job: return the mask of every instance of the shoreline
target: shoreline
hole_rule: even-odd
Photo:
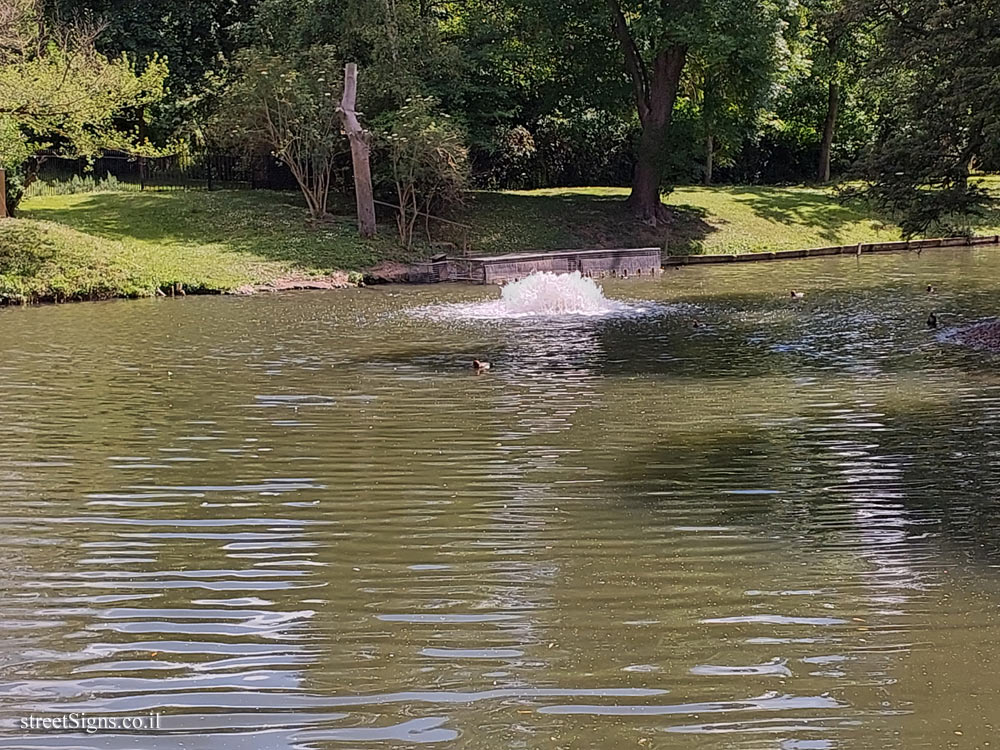
[[[334,290],[356,288],[364,285],[359,281],[351,281],[348,272],[335,272],[324,276],[289,275],[265,282],[243,285],[235,288],[187,287],[180,282],[156,288],[154,292],[146,294],[121,294],[97,292],[86,296],[75,295],[63,298],[53,294],[42,295],[29,299],[20,300],[8,298],[0,299],[0,308],[29,307],[123,300],[151,299],[157,297],[216,296],[251,296],[301,290]]]
[[[331,290],[390,284],[411,285],[427,285],[439,283],[464,283],[462,279],[433,279],[427,270],[433,265],[442,263],[441,259],[434,261],[411,262],[383,261],[361,272],[336,271],[320,275],[289,273],[264,282],[242,284],[238,287],[186,286],[181,282],[159,286],[149,293],[117,293],[103,288],[91,294],[60,297],[56,294],[39,295],[29,299],[0,298],[0,308],[101,301],[116,299],[134,299],[196,295],[218,295],[247,296],[304,290]],[[870,243],[736,254],[716,253],[697,255],[666,255],[661,258],[662,269],[688,266],[804,259],[837,255],[859,255],[895,252],[921,252],[925,249],[949,249],[995,245],[1000,246],[1000,234],[981,236],[940,238],[880,243]],[[549,253],[572,252],[554,250]],[[1000,320],[996,324],[1000,332]]]
[[[347,213],[328,224],[310,225],[297,194],[246,190],[84,193],[35,197],[24,201],[19,218],[0,221],[0,305],[40,304],[170,295],[274,293],[286,289],[328,289],[363,284],[506,280],[538,270],[578,271],[591,277],[648,275],[658,259],[664,268],[899,250],[919,250],[931,246],[997,243],[1000,226],[989,222],[969,228],[984,237],[900,242],[899,230],[855,207],[840,204],[829,191],[805,186],[740,187],[690,186],[674,191],[673,222],[653,228],[634,221],[624,204],[625,188],[571,188],[514,192],[476,192],[460,217],[469,223],[461,232],[441,230],[434,241],[421,235],[410,249],[401,249],[394,228],[385,221],[377,237],[362,241]],[[642,249],[659,258],[632,257]]]

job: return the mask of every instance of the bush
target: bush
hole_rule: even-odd
[[[397,223],[403,247],[410,248],[417,219],[423,214],[428,237],[430,233],[430,216],[439,216],[462,204],[468,181],[468,155],[462,132],[447,116],[434,113],[432,100],[427,98],[410,99],[398,112],[384,118],[381,124],[383,129],[380,139],[388,155],[391,169],[391,180],[395,188],[397,201]]]
[[[69,195],[99,192],[118,192],[124,190],[136,190],[137,186],[119,181],[115,175],[107,174],[103,178],[90,175],[83,177],[76,175],[69,179],[61,180],[37,180],[31,184],[25,192],[25,197]]]
[[[343,73],[332,46],[316,46],[301,50],[290,56],[275,54],[266,49],[244,49],[236,57],[235,80],[227,92],[209,129],[212,139],[228,145],[251,149],[265,148],[288,167],[300,188],[313,220],[326,218],[331,184],[336,179],[338,164],[348,149],[348,143],[342,132],[339,110]]]
[[[517,125],[497,130],[490,143],[477,149],[473,156],[477,184],[492,189],[525,189],[587,185],[629,185],[634,162],[633,146],[638,134],[637,125],[631,120],[594,109],[580,109],[543,117],[529,125]]]
[[[7,216],[13,216],[18,205],[24,194],[24,165],[30,153],[29,146],[22,136],[19,126],[12,118],[0,114],[0,168],[5,169],[6,197]]]
[[[535,174],[537,167],[537,151],[535,141],[530,131],[521,124],[511,127],[498,129],[485,154],[483,175],[480,181],[484,186],[493,189],[533,187]]]
[[[598,110],[589,109],[562,115],[558,114],[544,117],[539,121],[535,131],[535,138],[542,170],[541,176],[545,183],[552,186],[607,185],[626,185],[630,183],[634,162],[633,145],[638,136],[638,127],[632,122]]]

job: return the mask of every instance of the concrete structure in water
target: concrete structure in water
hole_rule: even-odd
[[[583,276],[592,278],[615,277],[623,278],[656,276],[661,270],[661,252],[659,248],[638,248],[556,251],[462,258],[445,258],[423,265],[422,271],[428,281],[455,281],[484,284],[502,284],[521,279],[535,272],[567,273],[580,272]]]

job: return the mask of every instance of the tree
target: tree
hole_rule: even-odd
[[[629,13],[638,19],[630,27],[620,0],[607,0],[613,32],[618,41],[630,81],[641,130],[629,204],[638,218],[652,224],[669,219],[666,209],[660,202],[661,172],[661,151],[670,123],[683,69],[687,61],[690,39],[686,30],[695,23],[696,2],[671,2],[650,11],[643,2],[636,3]]]
[[[430,219],[433,213],[440,213],[462,202],[467,179],[467,153],[461,133],[448,117],[434,113],[432,100],[425,98],[414,98],[390,117],[384,137],[392,167],[393,180],[398,202],[397,222],[401,243],[408,249],[411,245],[416,224],[420,216]]]
[[[425,95],[454,86],[454,71],[461,65],[457,49],[444,38],[441,28],[444,24],[432,3],[425,0],[304,0],[294,3],[283,0],[260,0],[242,35],[244,46],[264,49],[291,58],[310,48],[325,47],[337,60],[355,62],[364,74],[364,86],[359,89],[359,111],[367,113],[380,113],[399,108],[409,97]]]
[[[859,175],[867,180],[863,193],[875,206],[896,218],[907,237],[936,230],[955,231],[966,230],[970,219],[994,202],[989,193],[978,186],[971,174],[976,162],[1000,164],[1000,43],[1000,13],[995,0],[910,0],[900,7],[879,3],[870,12],[880,14],[879,52],[867,69],[869,83],[881,92],[876,142],[859,164]]]
[[[292,57],[257,49],[242,50],[236,57],[237,75],[226,96],[213,130],[245,145],[259,145],[267,148],[289,168],[302,192],[311,218],[318,221],[326,217],[331,181],[338,158],[345,153],[347,144],[341,132],[340,116],[341,66],[329,48],[316,46]]]
[[[688,61],[700,61],[704,74],[703,102],[706,118],[706,154],[713,150],[712,123],[724,108],[732,108],[737,100],[753,111],[781,60],[776,53],[780,29],[778,8],[767,0],[668,0],[654,3],[650,0],[606,0],[611,16],[611,27],[620,47],[642,128],[629,201],[637,216],[647,222],[656,223],[667,218],[665,209],[660,202],[661,180],[660,160],[682,74]]]
[[[811,0],[806,4],[807,12],[806,42],[812,57],[812,76],[824,89],[824,101],[816,179],[821,183],[830,182],[832,151],[845,91],[853,81],[857,79],[868,49],[873,47],[871,36],[873,25],[878,24],[878,18],[865,4],[867,0]]]
[[[685,75],[687,96],[698,105],[705,148],[702,175],[704,184],[711,184],[716,153],[725,145],[738,146],[745,136],[754,130],[763,107],[773,91],[776,72],[787,67],[788,49],[781,35],[781,25],[775,8],[762,3],[745,3],[730,7],[726,4],[706,8],[700,33],[703,42],[691,51]],[[739,36],[732,33],[734,28],[740,29]]]
[[[345,69],[345,80],[342,99],[338,109],[351,148],[356,198],[356,208],[360,235],[367,240],[374,237],[377,231],[370,163],[370,133],[361,126],[356,110],[357,88],[357,65],[349,62]]]
[[[97,50],[111,57],[125,53],[133,60],[144,60],[155,55],[168,61],[167,95],[149,112],[149,130],[155,137],[168,137],[178,131],[185,135],[202,125],[215,101],[215,79],[231,62],[238,45],[238,32],[249,18],[257,0],[158,0],[152,3],[147,0],[44,0],[50,20],[72,19],[99,26],[101,31],[95,41]]]
[[[124,55],[109,59],[95,50],[94,42],[101,28],[81,23],[60,26],[47,23],[37,0],[7,0],[0,8],[0,165],[23,181],[30,157],[43,152],[79,156],[92,156],[104,149],[116,149],[137,154],[154,155],[161,153],[133,129],[122,128],[118,118],[127,111],[140,112],[163,97],[167,66],[155,56],[140,68]],[[8,208],[13,212],[19,193],[16,188],[8,195]]]
[[[660,201],[669,129],[688,63],[701,55],[708,59],[713,48],[738,48],[758,43],[755,35],[764,34],[771,45],[780,28],[777,7],[769,0],[584,0],[567,0],[555,4],[540,0],[524,4],[539,16],[538,33],[547,35],[557,69],[551,77],[558,86],[580,92],[580,97],[593,105],[614,108],[621,99],[622,84],[626,84],[640,128],[628,204],[639,220],[652,224],[669,220],[669,213]],[[762,60],[764,76],[770,76],[779,60],[777,56]],[[751,17],[762,21],[749,24],[726,21]]]

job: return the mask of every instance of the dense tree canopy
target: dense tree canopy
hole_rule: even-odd
[[[168,62],[170,71],[168,85],[171,94],[156,109],[153,132],[163,138],[175,130],[187,134],[200,125],[214,101],[213,76],[226,68],[239,46],[239,34],[257,4],[254,0],[100,0],[49,0],[48,15],[51,25],[78,23],[100,26],[102,30],[96,41],[98,51],[110,57],[126,55],[136,63],[155,57]]]
[[[1000,8],[994,0],[910,0],[898,7],[886,6],[887,16],[873,54],[868,74],[881,93],[874,143],[858,167],[869,183],[866,195],[883,209],[899,217],[906,234],[923,233],[931,228],[962,229],[963,218],[984,208],[992,200],[970,177],[975,166],[996,169],[1000,166]]]
[[[139,153],[156,153],[156,148],[133,127],[121,124],[120,116],[130,111],[141,121],[143,108],[162,99],[167,67],[155,56],[138,67],[124,54],[109,58],[97,51],[94,42],[102,28],[82,22],[60,26],[47,24],[40,5],[32,0],[11,0],[0,7],[0,165],[11,173],[13,187],[7,198],[11,209],[19,198],[18,184],[30,156],[43,152],[57,152],[88,156],[109,148]]]
[[[935,224],[961,224],[961,217],[983,205],[984,195],[976,188],[975,169],[1000,169],[1000,92],[998,86],[1000,11],[995,0],[624,0],[304,0],[164,0],[153,5],[137,0],[45,0],[47,28],[101,29],[93,53],[122,76],[123,93],[135,79],[152,92],[168,63],[167,95],[158,106],[146,93],[145,118],[123,106],[127,96],[94,105],[159,140],[200,134],[211,117],[239,115],[235,93],[247,88],[253,60],[281,60],[300,81],[307,66],[315,72],[318,50],[332,63],[356,62],[360,68],[359,111],[368,124],[391,123],[412,101],[434,102],[428,123],[447,117],[467,147],[474,180],[488,187],[535,187],[572,184],[631,184],[630,204],[639,219],[655,223],[670,216],[659,200],[673,183],[685,181],[820,181],[863,178],[865,199],[902,222],[908,233],[925,231]],[[6,118],[0,126],[9,150],[44,131]],[[46,51],[32,65],[53,65],[58,57]]]

